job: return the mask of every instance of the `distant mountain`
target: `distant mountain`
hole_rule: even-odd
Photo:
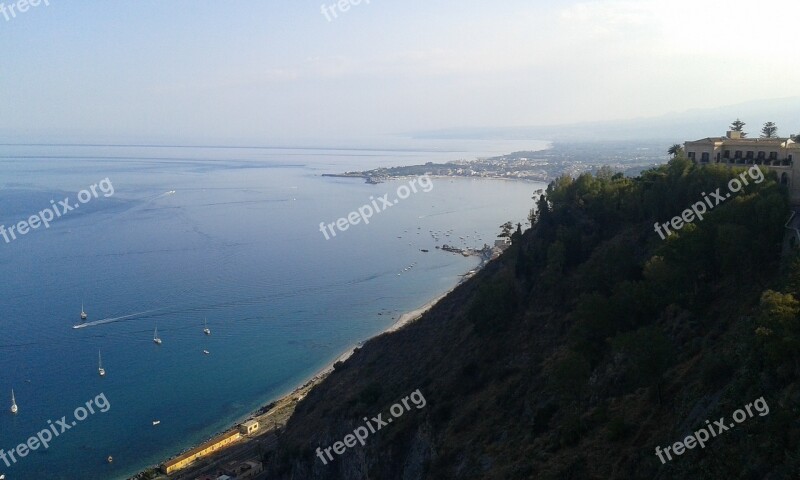
[[[457,128],[413,133],[414,138],[439,139],[500,139],[511,140],[538,139],[559,141],[640,140],[670,141],[675,143],[712,136],[723,135],[732,121],[738,118],[747,123],[745,130],[753,136],[757,136],[764,122],[771,121],[777,123],[780,135],[800,134],[800,97],[753,101],[710,109],[696,109],[652,117],[613,121],[543,126],[495,128]]]

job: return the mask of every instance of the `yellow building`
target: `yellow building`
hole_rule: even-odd
[[[725,164],[733,166],[763,165],[776,172],[781,184],[787,185],[792,203],[796,204],[800,203],[800,181],[794,183],[794,173],[796,168],[800,169],[800,162],[795,165],[794,160],[800,158],[800,144],[786,138],[743,138],[740,131],[729,131],[725,137],[711,137],[695,141],[686,142],[684,147],[687,157],[699,164]],[[800,180],[800,170],[797,175]]]
[[[201,445],[163,464],[161,470],[166,474],[170,474],[186,467],[193,462],[199,459],[216,452],[221,449],[226,447],[241,438],[241,434],[238,430],[234,430],[216,437]]]

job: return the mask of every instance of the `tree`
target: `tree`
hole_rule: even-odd
[[[550,212],[549,205],[546,198],[543,193],[539,198],[536,203],[536,207],[530,210],[528,218],[532,226],[536,224],[541,219],[546,219],[545,224],[549,220],[549,216]],[[533,197],[534,199],[537,197]]]
[[[800,313],[800,302],[791,294],[785,294],[771,290],[766,290],[762,295],[760,303],[760,314],[757,318],[757,327],[755,331],[756,336],[762,340],[767,357],[777,365],[784,364],[795,364],[800,348],[800,321],[797,320]]]
[[[500,235],[499,233],[498,237],[510,237],[511,235],[511,231],[513,228],[513,222],[509,221],[499,227],[503,230]]]
[[[743,130],[743,129],[746,124],[745,122],[742,122],[738,117],[729,127],[731,131],[740,132],[741,132],[741,137],[746,137],[747,135]]]
[[[668,154],[674,158],[675,157],[683,153],[683,149],[682,145],[678,144],[673,144],[668,150]]]
[[[612,347],[615,355],[620,355],[627,361],[628,373],[629,378],[634,386],[645,385],[650,385],[656,388],[657,397],[660,405],[662,400],[661,390],[664,374],[675,360],[675,350],[667,336],[656,325],[651,325],[632,332],[628,332],[618,335],[611,340]]]
[[[800,143],[800,134],[796,134],[798,135],[791,135],[790,139],[791,138],[794,142]]]
[[[766,122],[762,128],[761,133],[761,138],[776,138],[778,129],[774,122]]]

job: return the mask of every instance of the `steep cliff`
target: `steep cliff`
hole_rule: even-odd
[[[513,236],[513,244],[503,255],[440,302],[420,320],[399,331],[369,341],[300,403],[274,451],[267,455],[268,479],[367,479],[474,478],[479,479],[784,478],[800,473],[800,430],[798,426],[800,354],[800,304],[800,265],[793,256],[780,258],[788,210],[786,192],[769,173],[756,183],[757,174],[714,167],[699,168],[681,157],[633,179],[606,172],[556,180],[538,202],[532,229]],[[723,416],[728,424],[735,411],[750,404],[751,416],[693,449],[673,448],[670,461],[655,454]],[[720,192],[725,199],[663,240],[654,228],[708,197],[709,192]],[[356,443],[346,437],[380,414],[385,424]],[[748,185],[726,197],[732,177],[751,174]],[[408,396],[419,389],[425,406],[408,402]],[[389,409],[405,400],[408,407],[395,418]],[[341,455],[324,448],[350,440]],[[753,409],[767,404],[769,413]]]

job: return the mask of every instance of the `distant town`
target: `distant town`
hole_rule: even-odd
[[[322,176],[363,178],[369,183],[380,183],[390,179],[427,174],[432,176],[496,178],[548,182],[564,174],[575,175],[586,172],[593,172],[603,166],[607,166],[626,175],[635,176],[647,168],[664,163],[668,160],[667,150],[669,142],[612,142],[556,143],[549,149],[541,151],[520,151],[496,157],[438,163],[429,162],[421,165],[376,168],[372,170],[347,172],[336,174],[326,174]]]

